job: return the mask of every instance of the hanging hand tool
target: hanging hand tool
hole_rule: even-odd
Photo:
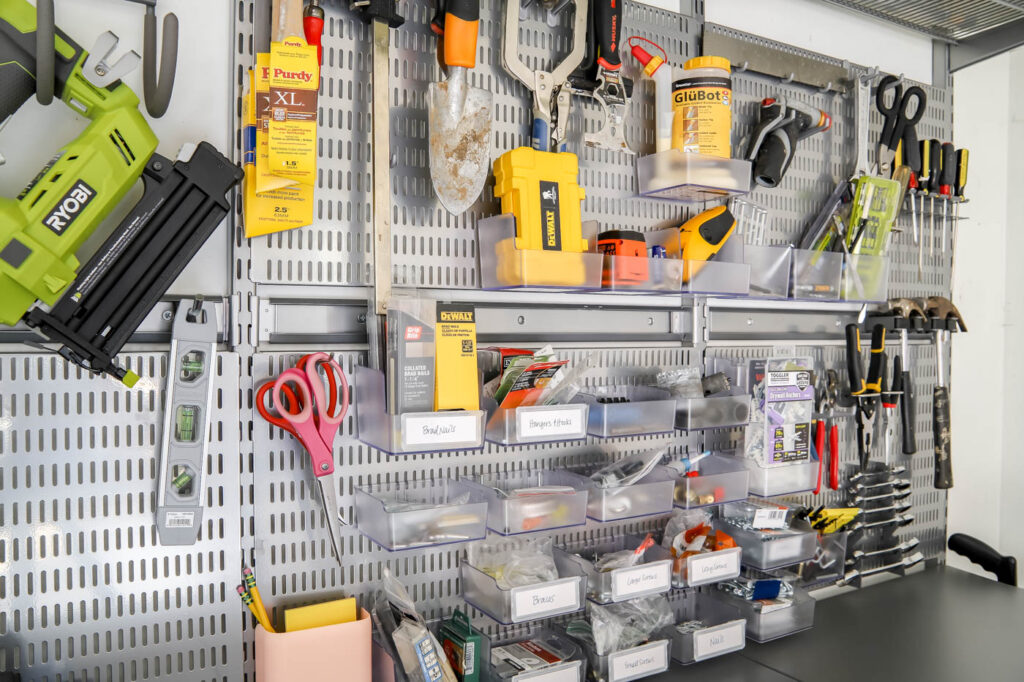
[[[835,584],[842,586],[850,584],[860,584],[863,578],[881,573],[893,571],[903,574],[908,569],[925,560],[924,557],[919,551],[909,556],[908,556],[897,562],[874,568],[865,570],[851,570],[846,572],[843,578]]]
[[[922,161],[920,144],[916,135],[916,127],[910,125],[904,129],[903,138],[900,143],[899,152],[902,163],[910,169],[910,174],[908,184],[908,196],[910,201],[912,220],[912,228],[913,244],[919,244],[920,236],[915,197],[920,192],[919,178],[922,172]]]
[[[928,146],[927,155],[923,157],[929,165],[928,179],[929,183],[930,209],[929,223],[930,221],[929,256],[933,258],[935,250],[935,209],[934,205],[935,197],[939,192],[941,168],[941,144],[939,140],[932,139],[927,142]]]
[[[819,472],[815,495],[820,491],[822,471],[828,459],[828,487],[833,490],[838,489],[839,485],[838,467],[839,463],[838,426],[833,419],[834,411],[838,389],[838,376],[835,370],[827,370],[816,397],[816,411],[820,417],[815,424],[815,444],[819,457]]]
[[[895,489],[885,493],[866,496],[854,495],[848,499],[854,504],[859,505],[866,503],[881,501],[893,501],[905,499],[912,494],[912,490],[908,489]]]
[[[162,43],[159,64],[159,78],[157,74],[156,43],[156,0],[128,0],[145,5],[143,75],[144,97],[148,113],[155,118],[162,117],[168,108],[175,80],[179,38],[179,24],[177,16],[173,13],[166,14],[163,21]]]
[[[907,468],[901,464],[888,469],[884,469],[873,471],[859,471],[855,472],[849,476],[848,481],[855,484],[862,480],[879,476],[897,476],[907,472]]]
[[[914,514],[907,514],[905,515],[897,515],[893,517],[878,521],[867,523],[859,521],[846,528],[847,531],[853,532],[889,526],[902,527],[909,525],[914,522],[915,518]]]
[[[893,373],[891,383],[887,386],[883,383],[881,403],[885,413],[884,448],[886,466],[889,466],[892,447],[895,440],[895,431],[896,411],[902,398],[903,390],[903,372],[901,355],[894,355],[892,363]]]
[[[894,169],[893,163],[899,144],[904,139],[906,128],[914,128],[924,115],[927,99],[924,90],[917,86],[912,86],[905,91],[898,78],[888,74],[878,83],[875,100],[877,108],[883,118],[883,126],[876,149],[876,159],[878,174],[886,178],[891,177]],[[891,89],[893,93],[892,105],[886,105],[887,93]],[[912,139],[916,139],[915,133]]]
[[[622,10],[623,0],[590,0],[594,3],[591,9],[593,16],[593,31],[596,36],[597,50],[597,85],[592,94],[602,109],[603,121],[600,129],[584,135],[584,143],[590,146],[631,152],[625,138],[625,120],[627,109],[627,91],[621,72],[621,60],[619,54],[619,46],[622,27]]]
[[[513,1],[505,3],[504,29],[502,51],[504,69],[523,83],[533,94],[533,119],[532,128],[533,148],[542,151],[564,151],[571,103],[571,87],[567,78],[581,63],[585,55],[588,8],[588,0],[576,0],[572,35],[572,49],[551,71],[533,70],[524,63],[519,54],[519,28],[521,7],[519,2]]]
[[[308,44],[316,46],[318,55],[318,62],[322,67],[323,61],[323,51],[322,38],[325,22],[325,14],[323,9],[320,4],[320,0],[309,0],[303,10],[303,24],[304,36]]]
[[[937,489],[948,489],[953,487],[951,456],[951,427],[948,389],[946,385],[945,368],[945,343],[948,339],[949,330],[937,328],[935,335],[937,366],[937,384],[933,392],[933,438],[935,457],[934,486]],[[967,331],[964,321],[956,307],[945,297],[928,297],[925,308],[930,319],[942,321],[944,325],[948,320],[954,320],[962,331]]]
[[[846,327],[847,362],[850,378],[850,392],[857,400],[857,430],[859,459],[861,470],[866,470],[870,460],[877,400],[881,386],[881,368],[884,351],[884,327],[876,325],[872,332],[871,355],[868,377],[864,379],[861,360],[859,327],[852,323]]]
[[[765,98],[761,103],[758,122],[752,132],[746,158],[752,162],[755,183],[764,187],[773,188],[781,182],[793,159],[798,141],[831,128],[832,120],[828,113],[796,100],[788,100],[782,96],[775,98]]]
[[[941,154],[939,184],[939,193],[943,200],[943,213],[941,235],[941,252],[946,253],[946,228],[949,207],[952,200],[953,186],[956,180],[956,152],[953,144],[948,142],[941,145]]]
[[[959,204],[965,201],[964,189],[966,185],[968,176],[968,171],[969,149],[963,148],[956,151],[956,171],[954,185],[955,206],[954,223],[954,230],[959,217]]]
[[[434,188],[443,206],[455,216],[464,213],[479,197],[487,177],[490,164],[490,143],[493,114],[493,93],[468,85],[468,73],[475,66],[480,10],[479,0],[448,0],[444,26],[443,50],[448,72],[448,80],[429,84],[429,165]]]
[[[918,191],[921,197],[920,208],[920,232],[918,244],[918,282],[923,281],[923,259],[925,238],[924,234],[925,210],[925,197],[930,194],[931,148],[930,140],[924,140],[919,143],[921,167],[917,175],[917,181]]]
[[[919,540],[915,537],[896,545],[868,552],[858,550],[854,550],[849,558],[845,562],[847,566],[853,566],[865,559],[880,556],[891,553],[899,553],[904,554],[916,548],[919,544]]]
[[[856,483],[850,486],[848,490],[855,495],[859,495],[865,491],[872,490],[879,488],[890,488],[901,491],[909,489],[912,485],[910,481],[902,479],[889,479],[887,480],[869,484]]]
[[[880,514],[884,513],[889,514],[902,514],[910,510],[913,505],[908,503],[903,503],[901,504],[892,504],[888,506],[875,508],[865,509],[862,510],[862,517],[875,514]]]
[[[401,26],[405,19],[397,13],[397,0],[350,0],[350,8],[359,13],[364,20],[372,26],[372,56],[373,67],[372,98],[373,238],[373,261],[374,285],[368,318],[369,363],[372,368],[383,371],[386,366],[386,317],[392,286],[391,249],[390,154],[389,60],[390,28]]]

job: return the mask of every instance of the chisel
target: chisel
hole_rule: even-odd
[[[945,384],[944,357],[944,343],[947,331],[936,330],[935,334],[937,365],[937,384],[933,392],[933,438],[935,459],[934,466],[934,488],[939,489],[948,489],[953,487],[953,481],[951,459],[951,438],[949,396],[948,389]]]

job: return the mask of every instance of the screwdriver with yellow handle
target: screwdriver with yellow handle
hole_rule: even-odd
[[[963,148],[956,151],[956,171],[954,183],[954,194],[955,202],[954,225],[959,219],[959,204],[965,201],[964,188],[967,182],[969,149]]]

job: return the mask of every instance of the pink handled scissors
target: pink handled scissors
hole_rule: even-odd
[[[267,421],[280,427],[294,435],[308,452],[327,523],[332,547],[339,564],[342,558],[337,522],[344,522],[339,509],[334,478],[333,443],[349,406],[347,379],[340,365],[325,353],[314,353],[301,357],[295,368],[286,369],[277,378],[262,385],[256,395],[258,411]],[[274,411],[269,410],[266,398],[268,391]],[[324,367],[323,378],[320,371]]]

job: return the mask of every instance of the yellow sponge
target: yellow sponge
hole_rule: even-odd
[[[356,598],[346,598],[307,606],[288,609],[284,611],[285,632],[291,632],[330,625],[352,622],[356,620]]]

